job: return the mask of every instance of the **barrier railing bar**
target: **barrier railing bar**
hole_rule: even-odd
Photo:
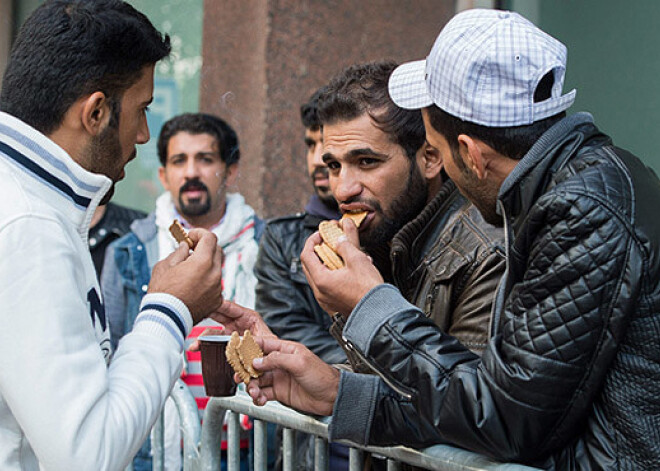
[[[316,436],[314,440],[315,445],[314,466],[315,471],[325,471],[329,469],[329,456],[328,441],[321,437]]]
[[[477,454],[458,448],[446,445],[437,445],[420,451],[405,447],[364,447],[348,442],[343,442],[348,446],[355,447],[399,461],[429,469],[448,471],[486,470],[501,471],[529,471],[537,469],[518,464],[498,462]],[[295,444],[295,436],[290,436],[287,440],[287,435],[293,435],[293,431],[288,432],[286,428],[298,430],[328,439],[327,425],[311,417],[297,412],[278,403],[270,403],[262,407],[258,407],[253,404],[251,399],[246,393],[239,391],[234,397],[214,397],[208,402],[205,416],[214,415],[222,410],[229,409],[267,422],[278,423],[286,427],[283,436],[284,445],[288,441],[292,443],[291,450]],[[292,451],[285,448],[284,453],[284,471],[287,471],[287,455]],[[289,459],[293,460],[294,454]]]
[[[254,422],[254,471],[266,471],[268,454],[267,446],[267,424],[261,420],[255,419]]]
[[[364,454],[363,450],[356,448],[349,448],[349,471],[362,471],[364,468]]]
[[[240,471],[240,435],[239,414],[232,410],[228,410],[227,415],[227,424],[228,428],[227,441],[227,471]]]
[[[294,464],[296,453],[296,431],[291,428],[284,428],[282,437],[283,455],[283,471],[294,471]]]

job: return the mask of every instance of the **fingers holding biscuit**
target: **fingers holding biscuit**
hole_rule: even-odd
[[[340,222],[346,240],[348,240],[352,245],[356,247],[360,247],[358,226],[356,226],[353,220],[349,218],[343,218]],[[337,242],[341,243],[344,239],[341,239]]]
[[[261,405],[270,400],[277,400],[292,407],[304,411],[324,415],[331,414],[339,382],[339,371],[324,362],[303,345],[296,342],[285,341],[272,337],[258,340],[267,356],[254,362],[254,366],[264,373],[261,377],[250,382],[247,389],[255,404]]]

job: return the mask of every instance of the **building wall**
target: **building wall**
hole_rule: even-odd
[[[298,108],[320,86],[343,67],[357,62],[387,58],[402,61],[425,57],[439,31],[454,10],[454,1],[422,0],[404,2],[397,0],[373,0],[365,3],[337,0],[301,2],[297,0],[226,0],[222,1],[206,0],[205,5],[200,109],[222,115],[236,128],[242,143],[240,190],[261,216],[267,217],[295,212],[302,209],[312,189],[306,173],[304,158],[303,131]]]

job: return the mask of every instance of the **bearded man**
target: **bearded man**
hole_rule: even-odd
[[[333,78],[319,100],[319,116],[323,131],[323,161],[328,166],[330,188],[342,212],[367,211],[367,215],[359,228],[360,245],[369,254],[385,281],[394,284],[408,301],[416,305],[444,331],[454,336],[475,353],[480,353],[486,347],[491,308],[496,288],[505,268],[502,231],[487,223],[473,205],[463,197],[444,171],[444,162],[440,153],[426,143],[422,112],[400,109],[388,95],[388,80],[397,64],[387,61],[351,65]],[[346,348],[355,370],[371,370]],[[333,330],[336,338],[341,339],[342,317],[337,315]]]

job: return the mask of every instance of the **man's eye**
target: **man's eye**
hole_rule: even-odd
[[[379,161],[377,159],[365,157],[360,159],[360,164],[364,166],[372,166],[376,164],[378,164]]]
[[[340,168],[339,164],[336,162],[326,162],[327,167],[331,170],[335,170]]]

